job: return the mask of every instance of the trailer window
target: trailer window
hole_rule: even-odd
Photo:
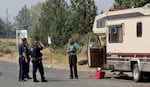
[[[109,26],[109,38],[108,36],[109,40],[109,43],[122,43],[123,41],[123,29],[122,25],[116,25],[112,26]]]
[[[137,24],[137,37],[142,37],[142,24],[143,23],[139,22]]]
[[[97,21],[97,28],[104,28],[105,26],[105,20],[104,19],[100,19],[98,20]]]

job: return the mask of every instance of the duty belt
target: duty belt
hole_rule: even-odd
[[[42,58],[40,57],[35,57],[31,59],[35,59],[42,60]]]
[[[19,55],[19,57],[23,57],[23,55]]]

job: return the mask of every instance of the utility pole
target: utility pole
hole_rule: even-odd
[[[8,39],[9,35],[9,26],[8,28],[9,24],[8,20],[9,14],[8,13],[8,9],[6,9],[6,36]]]

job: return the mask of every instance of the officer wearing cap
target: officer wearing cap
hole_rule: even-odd
[[[27,48],[26,43],[27,45],[27,40],[28,39],[24,38],[23,37],[22,42],[19,46],[19,81],[26,81],[24,77],[25,75],[25,64],[28,62],[27,57]]]
[[[44,70],[42,62],[42,53],[40,51],[44,48],[46,47],[41,43],[37,41],[35,41],[34,44],[31,49],[31,54],[33,66],[33,82],[39,82],[36,77],[36,73],[38,68],[41,76],[41,81],[43,82],[47,82],[47,80],[45,80],[44,74]]]

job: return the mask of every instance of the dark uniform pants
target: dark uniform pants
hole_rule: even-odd
[[[73,70],[74,68],[74,73],[75,77],[78,77],[77,68],[77,56],[75,55],[69,55],[69,60],[70,72],[70,76],[73,77]]]
[[[35,60],[32,60],[33,66],[33,80],[37,80],[36,75],[37,70],[38,68],[41,76],[41,80],[45,80],[44,74],[43,63],[42,65],[42,60],[37,60],[39,59]]]
[[[25,70],[25,62],[24,57],[19,57],[19,80],[24,80]]]
[[[29,78],[29,73],[30,65],[30,61],[28,59],[28,63],[25,64],[25,73],[24,77],[27,78]]]

